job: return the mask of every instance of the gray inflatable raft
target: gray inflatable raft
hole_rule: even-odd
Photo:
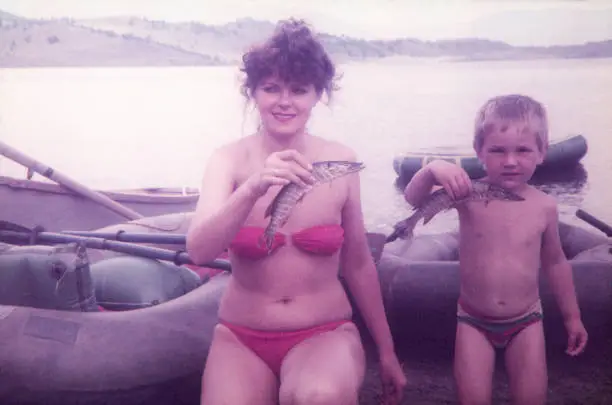
[[[73,243],[64,245],[48,246],[16,246],[4,244],[0,247],[0,305],[24,306],[33,308],[78,311],[98,311],[100,307],[110,310],[131,310],[160,304],[184,295],[202,284],[202,280],[198,274],[186,267],[147,258],[126,255],[106,258],[93,264],[89,263],[91,250]]]
[[[229,274],[221,274],[185,295],[160,305],[131,311],[113,312],[73,312],[0,305],[0,403],[4,405],[23,404],[65,405],[80,404],[95,405],[160,404],[198,404],[201,376],[216,321],[219,301],[228,281]]]
[[[0,245],[0,304],[7,305],[16,305],[36,308],[73,311],[98,311],[87,250],[82,244],[71,244],[52,246],[15,246],[4,244]]]
[[[456,260],[456,239],[449,233],[415,238],[414,244],[405,249],[396,249],[396,254],[386,250],[378,264],[379,277],[384,300],[394,338],[406,346],[420,347],[440,344],[452,351],[455,334],[457,301],[459,294],[459,264]],[[565,234],[566,254],[572,267],[575,286],[584,324],[593,341],[608,339],[612,324],[612,241],[594,234],[584,233],[576,228],[567,228]],[[547,279],[543,275],[540,279],[540,292],[545,315],[544,321],[547,342],[559,349],[563,348],[567,341],[560,312]],[[585,236],[574,243],[569,243],[571,238],[580,235]],[[577,251],[578,242],[586,249]],[[440,254],[439,258],[431,257],[434,253]],[[431,249],[424,249],[430,243]],[[452,356],[451,351],[445,355]]]

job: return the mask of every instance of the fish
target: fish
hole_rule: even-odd
[[[270,253],[274,237],[277,229],[285,225],[290,215],[291,211],[304,197],[308,193],[315,187],[325,183],[328,183],[340,177],[357,172],[365,168],[365,164],[361,162],[345,161],[318,161],[312,163],[312,168],[311,173],[315,180],[313,183],[303,187],[293,182],[283,186],[265,211],[264,218],[270,217],[269,223],[264,232],[260,241],[260,247],[263,242]]]
[[[423,219],[423,225],[427,224],[434,216],[443,211],[447,211],[461,204],[471,201],[484,201],[486,206],[491,200],[510,201],[524,201],[524,198],[500,186],[485,182],[479,181],[471,181],[472,185],[472,190],[470,194],[463,198],[455,200],[447,193],[445,189],[440,189],[430,194],[419,206],[415,208],[414,212],[410,217],[398,222],[394,226],[394,230],[386,239],[386,243],[392,242],[398,238],[405,239],[412,239],[414,229],[419,220]]]

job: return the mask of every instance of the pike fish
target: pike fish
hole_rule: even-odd
[[[282,188],[267,208],[263,218],[271,217],[269,223],[262,236],[262,241],[270,252],[274,238],[277,229],[285,225],[294,206],[302,200],[306,194],[319,185],[330,182],[340,177],[362,170],[365,166],[362,162],[340,161],[321,161],[312,163],[313,168],[311,173],[315,180],[315,182],[304,187],[294,183],[290,183],[282,187]]]
[[[411,216],[399,222],[394,225],[394,231],[386,239],[386,243],[396,240],[397,238],[408,239],[412,238],[414,229],[419,220],[423,219],[423,225],[427,224],[434,216],[443,211],[447,211],[461,204],[471,201],[484,201],[486,206],[490,200],[511,201],[524,201],[522,197],[497,185],[479,181],[472,181],[472,192],[467,196],[458,200],[453,200],[444,189],[440,189],[432,193],[420,206],[416,208]]]

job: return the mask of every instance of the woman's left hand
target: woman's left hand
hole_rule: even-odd
[[[383,393],[383,404],[388,405],[398,405],[403,397],[404,388],[407,383],[407,379],[399,362],[394,352],[380,355],[380,371]]]

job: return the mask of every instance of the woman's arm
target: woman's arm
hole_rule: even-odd
[[[191,259],[198,264],[203,264],[214,260],[229,244],[236,233],[245,221],[258,197],[251,187],[246,182],[234,190],[235,184],[233,173],[232,156],[230,147],[225,147],[214,152],[209,159],[203,178],[199,198],[194,215],[186,236],[186,249]]]
[[[349,187],[348,197],[342,212],[342,225],[344,229],[345,239],[341,255],[341,268],[342,274],[358,308],[378,348],[379,355],[384,356],[390,355],[395,356],[393,340],[385,313],[378,275],[367,241],[361,205],[360,190],[360,179],[358,174],[351,174],[348,179]]]

